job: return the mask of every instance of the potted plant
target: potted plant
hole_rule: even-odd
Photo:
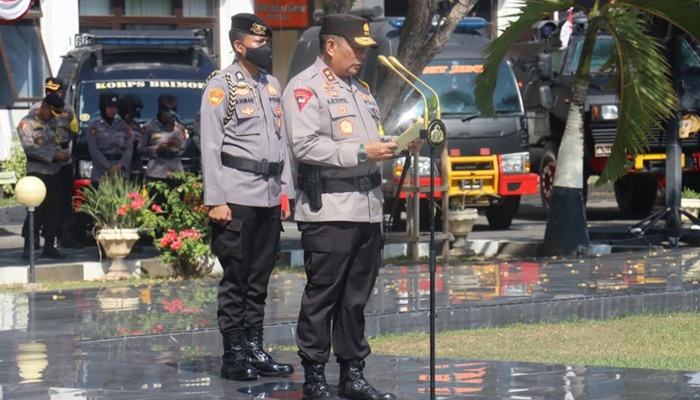
[[[449,225],[449,230],[455,238],[455,242],[453,244],[453,248],[462,248],[467,247],[466,238],[472,230],[475,223],[478,218],[478,212],[476,208],[468,207],[466,196],[464,195],[460,197],[454,196],[449,199],[448,221]]]
[[[149,189],[153,189],[161,194],[166,200],[162,205],[156,206],[159,214],[154,232],[155,246],[160,252],[162,260],[168,265],[174,276],[185,278],[198,277],[208,275],[213,267],[209,242],[210,230],[208,223],[208,211],[203,202],[203,189],[202,176],[189,173],[177,173],[172,176],[178,184],[173,189],[163,182],[155,182],[149,185]]]
[[[681,194],[681,207],[696,217],[698,216],[700,209],[700,193],[686,187],[685,187]],[[681,222],[690,222],[690,219],[683,214],[681,214]]]
[[[92,218],[94,225],[94,237],[112,261],[105,279],[116,279],[127,278],[131,276],[123,260],[129,255],[133,246],[140,237],[139,232],[149,232],[156,223],[157,216],[150,208],[150,200],[139,193],[139,185],[124,178],[120,175],[107,176],[101,180],[98,186],[88,186],[82,189],[79,210]]]

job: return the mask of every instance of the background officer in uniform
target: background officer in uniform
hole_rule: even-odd
[[[88,148],[93,164],[91,179],[92,185],[98,185],[100,180],[105,174],[109,175],[122,174],[127,175],[133,151],[132,138],[132,133],[126,122],[117,115],[118,111],[119,97],[115,92],[106,91],[100,94],[99,103],[100,117],[90,124],[88,130]]]
[[[58,199],[59,217],[58,236],[60,247],[71,248],[79,248],[83,245],[73,237],[72,233],[74,229],[75,221],[73,209],[73,197],[74,193],[73,184],[74,178],[72,161],[69,159],[60,163],[61,167],[56,177],[57,183]],[[51,122],[59,138],[61,148],[71,153],[73,141],[80,129],[73,109],[70,104],[65,104],[62,113],[55,117]],[[45,94],[55,93],[59,98],[64,99],[63,81],[58,78],[50,77],[45,80]],[[37,102],[30,108],[29,115],[34,115],[40,107],[42,102]]]
[[[291,79],[283,95],[284,124],[298,173],[295,218],[302,235],[307,283],[303,294],[297,329],[297,343],[305,374],[302,399],[323,399],[332,397],[325,376],[325,365],[329,359],[331,346],[340,365],[338,396],[350,399],[394,399],[393,393],[379,393],[363,377],[364,360],[370,353],[370,347],[364,335],[365,324],[364,309],[374,286],[380,265],[382,206],[380,161],[392,158],[397,147],[396,142],[380,142],[380,114],[376,103],[367,86],[354,77],[361,69],[367,47],[376,47],[376,42],[369,36],[369,24],[367,20],[352,15],[332,14],[325,17],[320,32],[321,55],[314,64]],[[417,143],[409,148],[414,152],[421,144]]]
[[[149,158],[146,173],[146,181],[166,181],[172,188],[176,184],[172,178],[172,173],[185,171],[180,157],[186,151],[187,128],[175,119],[175,114],[177,107],[177,99],[170,95],[160,95],[158,99],[158,111],[155,118],[144,125],[138,149],[140,155]]]
[[[279,81],[267,72],[271,64],[270,27],[260,18],[252,14],[238,14],[233,16],[229,38],[235,53],[236,61],[212,77],[205,86],[201,106],[201,141],[205,204],[210,207],[209,217],[213,224],[211,249],[219,259],[224,270],[224,274],[219,284],[218,303],[218,323],[223,336],[224,346],[222,377],[235,380],[252,380],[259,376],[286,376],[294,372],[291,365],[278,363],[262,348],[264,309],[270,275],[274,267],[280,235],[281,218],[289,215],[288,204],[283,195],[291,192],[291,176],[287,154],[286,138],[281,134],[282,111],[280,101],[281,91]]]
[[[61,193],[58,186],[58,173],[64,163],[70,160],[70,151],[61,147],[61,139],[57,131],[54,119],[62,115],[64,111],[64,101],[55,93],[49,93],[43,100],[35,113],[28,115],[21,120],[18,126],[18,132],[21,143],[27,158],[26,169],[26,175],[38,177],[46,185],[46,198],[36,210],[34,224],[35,244],[38,244],[39,231],[45,239],[42,256],[49,258],[60,259],[64,257],[54,246],[60,215],[57,209],[61,200]],[[22,234],[25,244],[22,258],[29,259],[29,230],[28,219],[25,219]]]
[[[129,167],[129,174],[132,180],[140,184],[143,184],[143,169],[141,159],[138,153],[138,146],[141,135],[142,128],[141,124],[136,120],[141,118],[141,112],[143,104],[140,98],[136,94],[129,93],[119,98],[118,114],[127,124],[131,130],[132,134],[132,141],[133,147],[131,163]]]

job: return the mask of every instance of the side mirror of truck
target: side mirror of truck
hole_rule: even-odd
[[[537,68],[539,75],[540,79],[545,80],[550,80],[552,76],[552,65],[551,54],[542,52],[538,54],[537,59]]]
[[[550,110],[553,106],[553,98],[551,90],[549,86],[544,85],[539,87],[539,102],[540,106],[546,110]]]

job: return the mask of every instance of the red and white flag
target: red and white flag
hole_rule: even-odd
[[[0,0],[0,20],[6,20],[4,22],[16,20],[24,16],[28,11],[30,7],[33,0]]]
[[[560,49],[564,49],[567,48],[573,31],[573,8],[569,8],[567,20],[564,23],[561,28],[560,33],[561,46]]]

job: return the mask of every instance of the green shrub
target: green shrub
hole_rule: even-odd
[[[26,156],[16,133],[13,133],[10,151],[10,156],[6,161],[2,162],[1,169],[4,171],[14,171],[17,180],[18,180],[25,176],[26,170]],[[3,191],[11,195],[14,195],[14,184],[4,184],[3,187]]]
[[[685,187],[682,192],[681,196],[682,198],[691,199],[700,199],[700,193],[697,192],[689,188]]]

